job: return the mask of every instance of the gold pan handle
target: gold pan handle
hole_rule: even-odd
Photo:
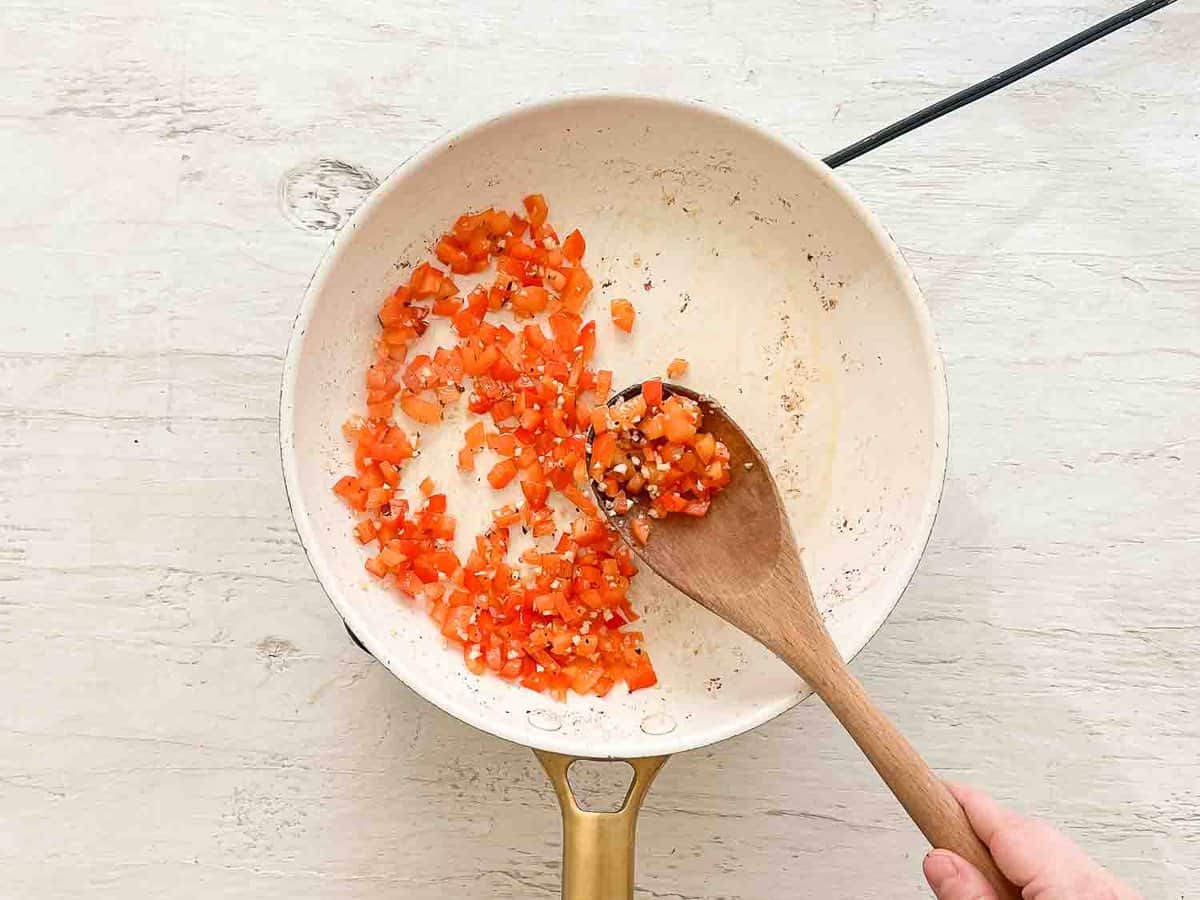
[[[563,828],[562,900],[632,900],[634,893],[635,838],[638,813],[649,787],[668,757],[648,757],[623,760],[633,769],[633,777],[621,807],[616,812],[594,812],[581,809],[570,787],[567,773],[572,764],[583,758],[536,750],[536,755],[549,776],[560,804]]]

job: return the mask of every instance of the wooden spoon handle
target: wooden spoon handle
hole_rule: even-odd
[[[823,666],[822,677],[809,682],[855,741],[914,822],[934,847],[952,851],[974,865],[995,889],[1000,900],[1021,900],[1021,891],[1009,882],[998,869],[987,848],[976,835],[961,807],[945,785],[889,719],[873,703],[859,682],[839,658],[836,665]]]

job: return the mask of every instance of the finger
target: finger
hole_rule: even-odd
[[[1042,883],[1058,883],[1069,873],[1079,871],[1089,872],[1098,867],[1068,838],[1046,823],[1026,818],[1000,805],[985,792],[967,785],[948,783],[949,788],[965,811],[972,826],[980,838],[987,846],[1001,872],[1018,887],[1025,887],[1037,879]]]
[[[925,857],[923,868],[926,879],[938,900],[998,900],[995,892],[982,875],[970,864],[950,851],[942,850],[933,850]]]
[[[990,846],[992,840],[1001,830],[1015,826],[1024,821],[1020,815],[1003,807],[986,793],[969,785],[947,781],[947,786],[966,813],[973,828],[982,841]]]

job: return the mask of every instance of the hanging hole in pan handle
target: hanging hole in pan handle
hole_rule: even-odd
[[[563,840],[562,900],[632,900],[634,883],[634,854],[637,817],[643,800],[660,768],[667,760],[666,756],[612,760],[626,763],[632,770],[632,778],[623,801],[614,812],[592,811],[582,808],[572,789],[569,777],[570,766],[585,758],[534,750],[552,783],[562,812]]]

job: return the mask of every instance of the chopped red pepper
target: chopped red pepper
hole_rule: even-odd
[[[661,519],[674,512],[697,517],[706,515],[713,499],[730,481],[730,454],[725,445],[708,432],[702,432],[703,416],[698,403],[677,393],[665,397],[661,380],[644,381],[641,393],[610,408],[606,419],[615,427],[593,437],[590,475],[619,513],[624,514],[641,500],[648,513],[637,512],[630,521],[630,531],[638,542],[645,545],[650,535],[650,518]]]
[[[618,298],[611,301],[610,311],[612,319],[617,328],[628,333],[632,332],[636,315],[635,307],[628,299]]]
[[[594,283],[583,265],[587,241],[573,229],[560,244],[543,195],[524,197],[524,216],[493,208],[460,216],[434,246],[436,262],[423,262],[381,304],[375,360],[366,372],[366,418],[352,418],[343,429],[354,446],[354,473],[339,480],[333,489],[358,515],[354,536],[373,551],[364,566],[379,579],[390,577],[399,591],[424,606],[447,640],[461,646],[465,667],[477,674],[489,673],[562,699],[568,691],[606,696],[619,681],[633,691],[658,682],[640,632],[625,630],[635,618],[627,595],[636,570],[629,552],[603,518],[587,490],[585,431],[596,426],[603,461],[617,456],[617,434],[604,435],[612,373],[590,369],[596,348],[596,323],[582,319]],[[502,505],[463,559],[454,551],[455,518],[448,514],[448,500],[428,478],[420,484],[420,508],[411,510],[402,493],[405,466],[418,450],[395,418],[399,414],[422,425],[437,425],[465,394],[465,406],[479,418],[467,427],[457,461],[461,473],[474,472],[479,453],[495,454],[487,468],[488,483],[498,490],[518,480],[523,502]],[[453,342],[426,352],[410,352],[427,330],[430,315],[450,320]],[[516,565],[508,558],[509,531],[520,526],[539,542]],[[496,275],[463,297],[451,275],[484,273],[494,263]],[[488,320],[489,313],[506,308],[529,323],[515,330]],[[559,523],[548,499],[556,491],[579,510]],[[633,305],[621,300],[613,311],[618,327],[633,328]],[[717,452],[697,439],[694,453],[711,465]],[[657,407],[652,386],[642,409]],[[698,508],[701,500],[689,496],[684,513]]]

